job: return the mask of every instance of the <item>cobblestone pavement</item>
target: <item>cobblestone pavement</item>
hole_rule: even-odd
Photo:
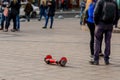
[[[113,33],[112,40],[111,54],[111,58],[110,60],[111,64],[107,66],[104,63],[104,62],[103,58],[100,58],[100,65],[98,66],[91,65],[89,64],[90,56],[89,58],[90,53],[89,46],[89,42],[90,38],[89,31],[82,30],[80,25],[79,24],[79,19],[75,19],[69,18],[71,19],[55,19],[54,28],[49,30],[49,26],[47,29],[42,29],[42,28],[44,24],[44,20],[43,19],[40,23],[36,20],[31,20],[31,22],[21,22],[21,31],[19,32],[11,32],[9,29],[9,32],[4,32],[0,31],[0,80],[120,80],[120,34],[118,33]],[[44,61],[44,57],[49,54],[50,54],[54,57],[52,58],[59,60],[62,56],[66,56],[68,58],[68,62],[65,67],[61,67],[56,65],[47,65]],[[104,42],[103,44],[103,50],[104,48]],[[11,27],[12,29],[12,23],[11,25],[10,29]]]

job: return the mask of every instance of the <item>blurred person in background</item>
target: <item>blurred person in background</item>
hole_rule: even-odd
[[[1,3],[2,15],[1,26],[0,30],[4,30],[4,25],[5,27],[4,23],[6,23],[8,16],[7,14],[5,17],[4,13],[4,9],[7,8],[10,2],[9,0],[2,0],[1,2],[3,3]]]
[[[39,12],[40,17],[39,17],[38,21],[41,21],[43,15],[46,19],[46,12],[45,14],[46,6],[44,1],[42,1],[42,3],[39,8],[40,10],[40,14]]]
[[[25,10],[25,15],[28,22],[30,21],[30,14],[33,10],[32,4],[28,1],[25,7],[24,12]]]
[[[49,0],[47,3],[46,16],[46,21],[44,26],[43,29],[46,29],[47,27],[48,22],[49,18],[51,18],[50,29],[52,29],[54,19],[55,11],[55,1],[53,0]]]

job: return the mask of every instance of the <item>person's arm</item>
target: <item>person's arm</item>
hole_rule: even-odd
[[[98,23],[102,14],[103,5],[103,1],[99,0],[98,0],[95,7],[94,12],[94,17],[93,15],[95,23],[95,24],[99,24]]]
[[[113,24],[116,24],[118,22],[119,18],[119,13],[118,6],[116,2],[114,2],[116,6],[116,16],[115,20]]]

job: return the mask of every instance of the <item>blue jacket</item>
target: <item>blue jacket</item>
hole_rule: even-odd
[[[91,3],[89,6],[88,11],[88,16],[89,16],[87,20],[89,22],[94,23],[94,18],[93,17],[94,13],[95,3]]]

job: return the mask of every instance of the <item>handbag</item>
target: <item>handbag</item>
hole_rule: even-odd
[[[3,12],[4,16],[6,16],[7,18],[8,14],[8,8],[6,7]]]

